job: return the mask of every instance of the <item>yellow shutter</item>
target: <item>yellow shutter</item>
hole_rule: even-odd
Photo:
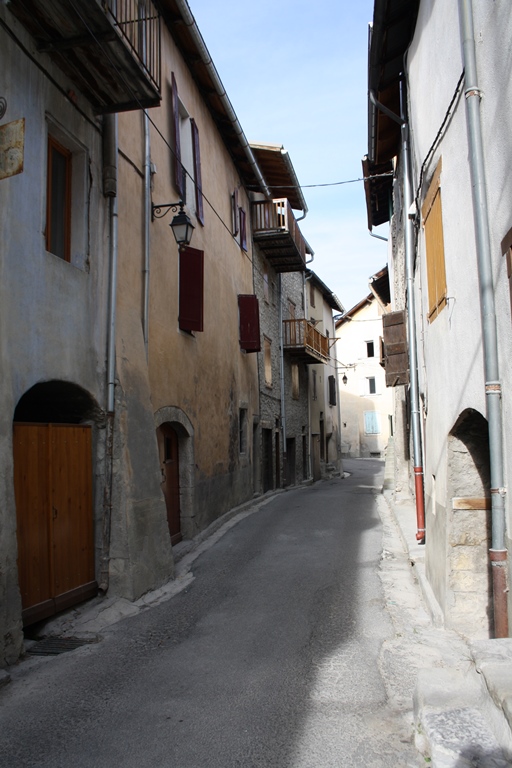
[[[440,184],[441,164],[440,160],[433,177],[422,208],[422,213],[425,236],[428,288],[428,300],[429,304],[428,317],[430,323],[435,319],[446,304],[446,279],[442,214],[441,191]]]

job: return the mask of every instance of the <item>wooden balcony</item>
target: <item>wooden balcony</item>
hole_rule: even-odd
[[[292,319],[283,321],[283,348],[306,363],[310,364],[327,363],[330,357],[329,348],[329,339],[317,330],[313,324],[305,319]]]
[[[26,28],[35,40],[39,51],[47,53],[75,84],[80,92],[84,94],[98,113],[122,111],[157,106],[160,102],[160,15],[150,0],[143,4],[135,0],[27,0],[11,0],[8,7]]]
[[[291,206],[286,198],[267,201],[252,202],[252,221],[253,237],[273,267],[279,272],[301,271],[305,270],[306,252],[306,242],[295,219]]]

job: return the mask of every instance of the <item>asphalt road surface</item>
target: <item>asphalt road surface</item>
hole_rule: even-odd
[[[381,648],[394,634],[379,575],[382,549],[382,528],[375,496],[382,483],[383,463],[374,459],[346,462],[350,476],[278,494],[232,527],[193,562],[191,583],[172,599],[108,628],[100,642],[54,657],[22,662],[12,672],[12,682],[0,691],[0,766],[7,768],[254,768],[262,766],[274,768],[395,768],[424,765],[412,743],[412,725],[388,698]]]

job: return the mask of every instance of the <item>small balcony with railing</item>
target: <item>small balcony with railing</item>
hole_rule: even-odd
[[[302,234],[295,218],[289,201],[285,198],[252,202],[252,225],[253,237],[271,264],[277,272],[303,271],[305,269],[307,244]]]
[[[70,78],[89,101],[97,113],[116,112],[157,106],[160,102],[161,65],[160,60],[160,15],[151,0],[54,0],[11,0],[8,7],[34,38],[39,51],[47,53]]]
[[[313,323],[303,318],[299,319],[289,319],[283,321],[283,346],[284,350],[307,364],[327,363],[330,357],[328,337],[319,332]]]

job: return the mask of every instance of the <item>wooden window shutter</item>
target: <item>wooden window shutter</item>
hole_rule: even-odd
[[[402,310],[383,315],[384,364],[386,376],[386,386],[390,387],[409,384],[409,367],[407,346],[406,313]]]
[[[181,330],[203,332],[204,283],[204,252],[184,245],[180,250],[179,259],[179,326]]]
[[[446,304],[446,280],[442,212],[440,180],[442,165],[441,159],[438,164],[422,207],[422,214],[425,237],[428,291],[428,319],[431,323],[435,319]]]
[[[332,375],[328,377],[329,397],[329,404],[334,406],[336,403],[336,382],[335,377],[336,376]]]
[[[171,75],[172,101],[172,112],[174,131],[174,144],[173,148],[174,156],[175,186],[183,200],[185,192],[183,167],[181,161],[180,121],[178,93],[174,72]]]
[[[240,207],[239,210],[239,215],[240,237],[240,246],[243,250],[247,251],[247,243],[246,220],[246,214],[244,209]]]
[[[199,135],[198,129],[195,120],[191,118],[191,125],[193,144],[194,174],[195,184],[196,214],[198,219],[204,226],[204,219],[203,198],[202,189],[201,166],[200,154]]]
[[[236,236],[239,231],[239,217],[238,194],[238,189],[235,188],[232,197],[232,227],[233,235]]]
[[[254,295],[238,295],[239,313],[240,335],[240,347],[247,352],[259,352],[261,349],[258,298]]]

